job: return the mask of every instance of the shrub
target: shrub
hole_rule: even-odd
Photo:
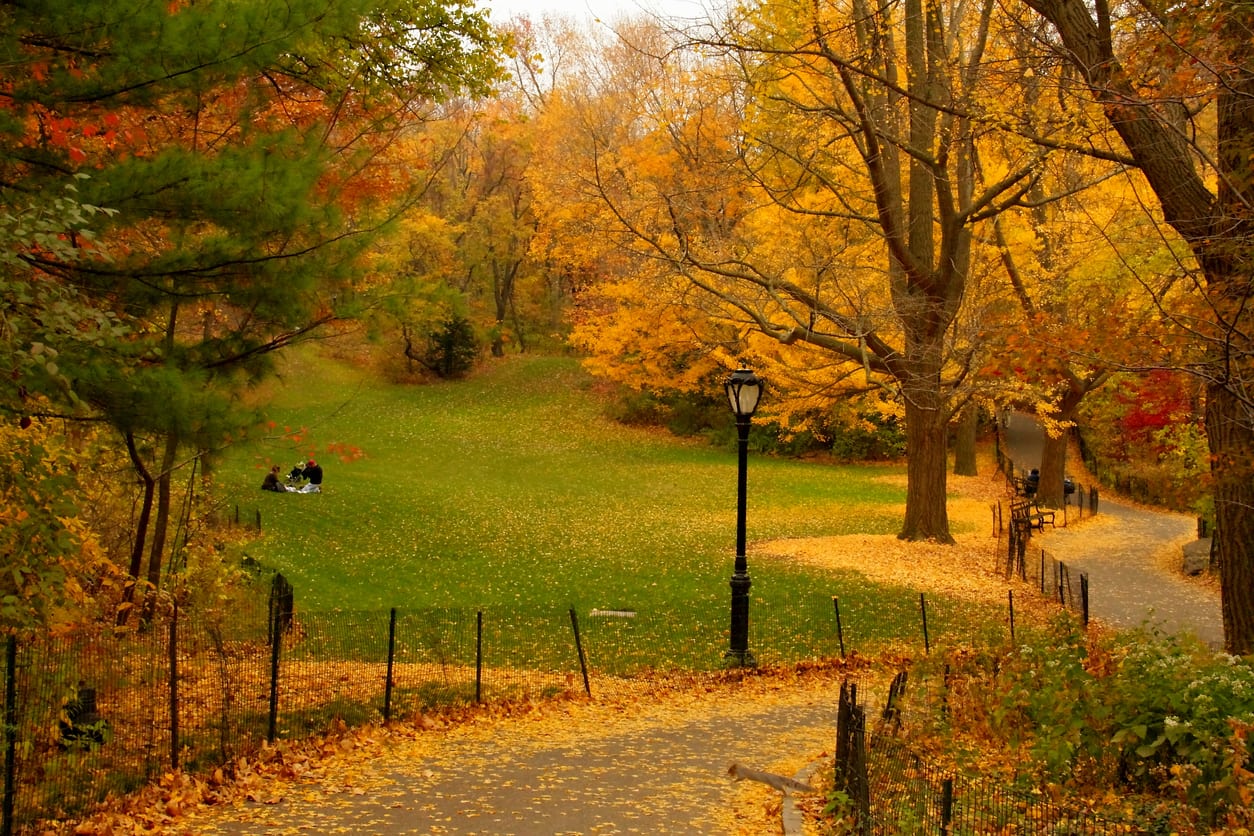
[[[422,361],[424,366],[441,378],[451,379],[463,377],[472,369],[479,353],[479,344],[472,324],[467,318],[455,314],[442,322],[438,328],[429,335],[427,349]]]
[[[1120,787],[1188,804],[1209,826],[1250,823],[1250,803],[1254,798],[1254,777],[1249,770],[1246,739],[1254,723],[1254,668],[1246,661],[1207,649],[1194,639],[1164,636],[1145,631],[1124,634],[1106,643],[1090,640],[1069,619],[1060,621],[1043,640],[1030,642],[1009,653],[1002,665],[996,705],[989,714],[992,728],[1011,748],[1022,744],[1031,752],[1039,775],[1048,782]]]

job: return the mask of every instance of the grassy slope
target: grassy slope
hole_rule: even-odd
[[[237,453],[218,476],[246,520],[259,507],[267,536],[250,546],[250,555],[286,574],[307,609],[575,604],[583,608],[725,611],[735,548],[735,452],[672,439],[661,433],[617,425],[604,417],[575,361],[559,358],[513,359],[493,366],[468,382],[395,388],[363,382],[350,370],[306,355],[290,365],[286,384],[274,390],[269,415],[282,428],[304,426],[318,451],[334,443],[360,447],[366,457],[347,463],[321,452],[327,476],[323,495],[271,495],[257,489],[269,461],[288,467],[303,454],[288,442],[263,443]],[[840,467],[752,456],[749,464],[749,540],[858,532],[891,533],[901,524],[902,481],[896,468]],[[808,596],[820,601],[835,593],[876,610],[890,622],[910,619],[911,592],[879,589],[857,575],[796,567],[755,555],[749,547],[755,609]]]

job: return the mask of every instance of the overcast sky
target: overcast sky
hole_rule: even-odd
[[[525,14],[539,20],[544,14],[568,16],[575,19],[586,18],[600,18],[610,22],[621,15],[656,13],[666,16],[705,17],[704,8],[711,4],[711,0],[479,0],[481,5],[490,9],[493,20],[502,22],[512,16]]]

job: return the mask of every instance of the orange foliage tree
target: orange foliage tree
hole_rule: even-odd
[[[1172,6],[1122,6],[1101,0],[1088,5],[1062,0],[1026,0],[1026,5],[1056,33],[1059,56],[1082,77],[1088,97],[1098,104],[1132,164],[1140,170],[1156,198],[1164,221],[1188,248],[1197,265],[1197,303],[1177,312],[1190,340],[1203,348],[1202,359],[1189,367],[1206,381],[1206,429],[1211,455],[1226,646],[1234,655],[1254,652],[1254,483],[1249,477],[1254,456],[1254,402],[1249,388],[1254,362],[1247,320],[1251,298],[1251,207],[1254,203],[1254,162],[1249,139],[1254,135],[1254,60],[1249,33],[1254,26],[1254,11],[1240,3],[1203,3]]]

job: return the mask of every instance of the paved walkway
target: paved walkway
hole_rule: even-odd
[[[560,705],[538,716],[459,726],[378,749],[380,754],[362,765],[329,764],[321,777],[278,789],[273,797],[235,807],[201,812],[179,832],[200,834],[309,834],[352,833],[360,836],[414,834],[481,834],[491,836],[558,834],[761,834],[761,819],[751,824],[734,819],[738,794],[758,792],[764,805],[778,803],[778,793],[752,781],[734,782],[727,776],[730,762],[791,777],[828,752],[834,739],[838,685],[832,674],[813,674],[786,683],[763,682],[676,694],[662,705],[646,702],[607,718],[604,707],[583,703]],[[778,832],[778,813],[772,813],[773,827],[767,832]]]
[[[1034,542],[1075,571],[1089,574],[1090,616],[1118,628],[1150,626],[1171,634],[1190,631],[1212,646],[1222,647],[1223,637],[1219,594],[1162,568],[1180,556],[1180,547],[1196,537],[1196,519],[1184,515],[1146,510],[1100,496],[1098,512],[1103,534],[1099,536],[1088,526],[1051,530],[1034,537]],[[1028,416],[1015,414],[1006,431],[1008,451],[1017,468],[1038,467],[1041,460],[1042,429]]]

